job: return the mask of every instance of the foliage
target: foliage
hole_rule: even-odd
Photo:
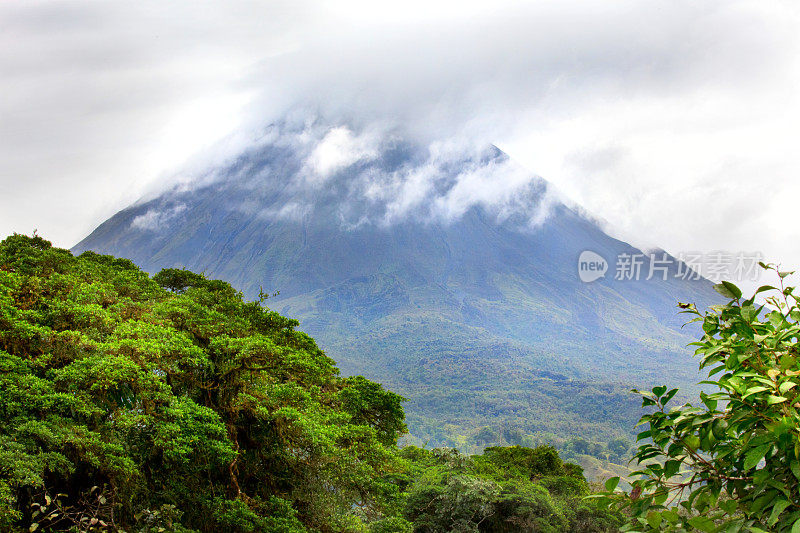
[[[464,383],[446,387],[433,381],[441,370],[433,369],[431,375],[419,381],[416,376],[408,378],[401,394],[410,399],[405,405],[413,444],[440,447],[455,447],[466,453],[478,453],[488,445],[523,445],[528,447],[543,443],[553,443],[564,457],[577,460],[579,455],[588,455],[610,462],[627,462],[627,448],[621,455],[609,449],[607,444],[620,440],[632,445],[636,435],[631,430],[638,420],[640,413],[639,403],[629,392],[631,386],[594,384],[575,380],[532,377],[524,379],[524,383],[495,383],[492,391],[486,383]]]
[[[228,284],[186,270],[167,269],[151,277],[127,260],[86,252],[77,257],[36,236],[13,235],[0,244],[0,530],[174,532],[203,531],[429,533],[453,531],[613,531],[621,515],[582,500],[590,489],[579,467],[563,462],[553,447],[491,447],[471,458],[453,450],[427,450],[412,446],[397,448],[398,437],[406,431],[401,397],[362,377],[340,377],[338,369],[309,336],[294,329],[299,324],[244,298]],[[521,430],[507,426],[495,433],[507,439],[525,440]]]
[[[621,522],[621,516],[581,499],[590,491],[579,467],[562,462],[554,448],[545,446],[534,449],[515,446],[500,448],[488,448],[483,455],[467,457],[454,450],[425,450],[409,446],[402,450],[402,455],[411,460],[420,472],[415,476],[416,480],[408,489],[405,516],[412,524],[416,533],[428,533],[454,531],[495,532],[554,531],[594,532],[615,531]]]
[[[405,432],[404,415],[400,396],[384,391],[381,385],[370,381],[361,376],[355,376],[345,380],[347,387],[342,390],[340,394],[343,409],[351,415],[353,423],[368,425],[376,429],[378,438],[384,445],[396,445],[398,437],[401,433]]]
[[[87,252],[76,258],[39,237],[11,236],[0,243],[0,518],[0,529],[38,524],[53,531],[72,527],[71,517],[87,518],[93,526],[148,531],[183,527],[199,531],[352,531],[386,506],[387,491],[382,477],[401,468],[393,445],[405,428],[400,397],[362,378],[341,378],[334,364],[307,335],[294,329],[298,323],[244,299],[229,284],[173,268],[151,278],[129,261]],[[106,487],[98,503],[95,487]]]
[[[704,333],[700,341],[693,343],[701,360],[701,369],[708,369],[709,380],[702,382],[714,388],[714,393],[701,393],[701,405],[666,406],[677,392],[664,386],[654,387],[651,392],[641,392],[644,407],[653,408],[640,419],[648,427],[637,436],[643,442],[634,457],[640,468],[629,492],[614,491],[618,478],[610,479],[602,498],[608,503],[627,509],[632,518],[626,531],[772,531],[797,533],[800,529],[800,367],[798,360],[798,340],[800,336],[800,298],[795,289],[784,285],[784,279],[791,273],[778,271],[775,266],[761,264],[765,268],[776,271],[780,287],[761,286],[751,298],[743,299],[741,290],[732,283],[723,282],[716,288],[731,301],[701,314],[694,305],[681,304],[682,308],[701,324]],[[756,296],[763,298],[763,304],[756,303]]]

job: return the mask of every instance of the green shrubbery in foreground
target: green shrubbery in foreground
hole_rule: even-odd
[[[643,442],[635,456],[640,468],[629,492],[614,492],[618,479],[608,479],[606,493],[599,498],[612,507],[625,510],[633,517],[624,531],[696,531],[709,532],[770,531],[800,533],[800,357],[798,343],[800,336],[800,296],[793,287],[786,287],[783,282],[790,273],[762,264],[763,268],[775,271],[780,287],[762,286],[752,298],[745,299],[735,285],[725,282],[717,286],[718,291],[731,300],[727,305],[715,306],[709,313],[701,313],[692,305],[680,305],[703,326],[704,336],[696,345],[702,368],[708,369],[709,378],[705,383],[716,390],[711,394],[700,394],[701,406],[666,407],[677,391],[662,385],[642,394],[644,406],[654,411],[642,417],[640,424],[646,426],[638,439]],[[765,306],[755,302],[760,294]]]
[[[397,448],[397,439],[405,430],[402,398],[361,377],[344,378],[309,336],[295,330],[297,322],[270,311],[257,302],[247,302],[228,284],[182,270],[168,269],[151,278],[129,261],[87,252],[76,258],[39,237],[12,236],[0,243],[0,530],[43,531],[255,531],[278,532],[611,531],[620,524],[620,514],[583,499],[589,489],[578,467],[563,463],[553,448],[489,448],[483,455],[468,457],[450,451]]]

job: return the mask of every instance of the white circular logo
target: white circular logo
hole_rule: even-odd
[[[578,260],[578,274],[581,281],[585,283],[592,282],[604,276],[608,269],[608,263],[602,256],[592,251],[586,250],[581,253]]]

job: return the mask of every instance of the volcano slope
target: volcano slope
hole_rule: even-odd
[[[654,258],[604,232],[601,225],[577,208],[565,205],[545,180],[533,175],[495,147],[478,147],[452,142],[423,143],[404,140],[393,134],[306,121],[274,124],[236,156],[195,171],[157,195],[137,202],[104,222],[74,248],[129,258],[151,273],[170,267],[186,268],[228,281],[250,298],[279,291],[266,302],[279,313],[296,318],[346,374],[361,374],[405,395],[411,441],[470,448],[497,442],[562,441],[578,436],[601,442],[629,434],[641,411],[629,388],[659,385],[668,374],[670,383],[686,386],[697,381],[697,366],[686,347],[694,335],[677,312],[678,301],[707,305],[718,300],[709,281],[686,276],[686,266],[659,251]],[[588,249],[607,261],[607,275],[587,284],[578,278],[578,257]],[[624,272],[634,279],[615,279],[616,267],[632,258],[640,267]]]

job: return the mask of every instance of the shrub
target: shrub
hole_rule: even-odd
[[[648,531],[772,531],[797,533],[800,529],[800,348],[800,295],[795,295],[795,288],[784,286],[784,280],[790,273],[762,264],[763,268],[775,271],[780,286],[761,286],[751,298],[743,298],[741,289],[725,281],[715,288],[730,300],[727,304],[713,307],[706,313],[699,312],[693,305],[681,304],[682,309],[702,325],[703,338],[693,344],[710,379],[702,383],[714,388],[713,393],[700,393],[700,404],[666,407],[677,391],[662,385],[642,393],[643,406],[652,409],[639,423],[647,427],[637,437],[642,443],[634,457],[640,467],[628,492],[614,491],[619,478],[610,479],[601,498],[608,504],[627,509],[633,518],[625,530]],[[760,305],[755,298],[760,295],[765,303]]]

